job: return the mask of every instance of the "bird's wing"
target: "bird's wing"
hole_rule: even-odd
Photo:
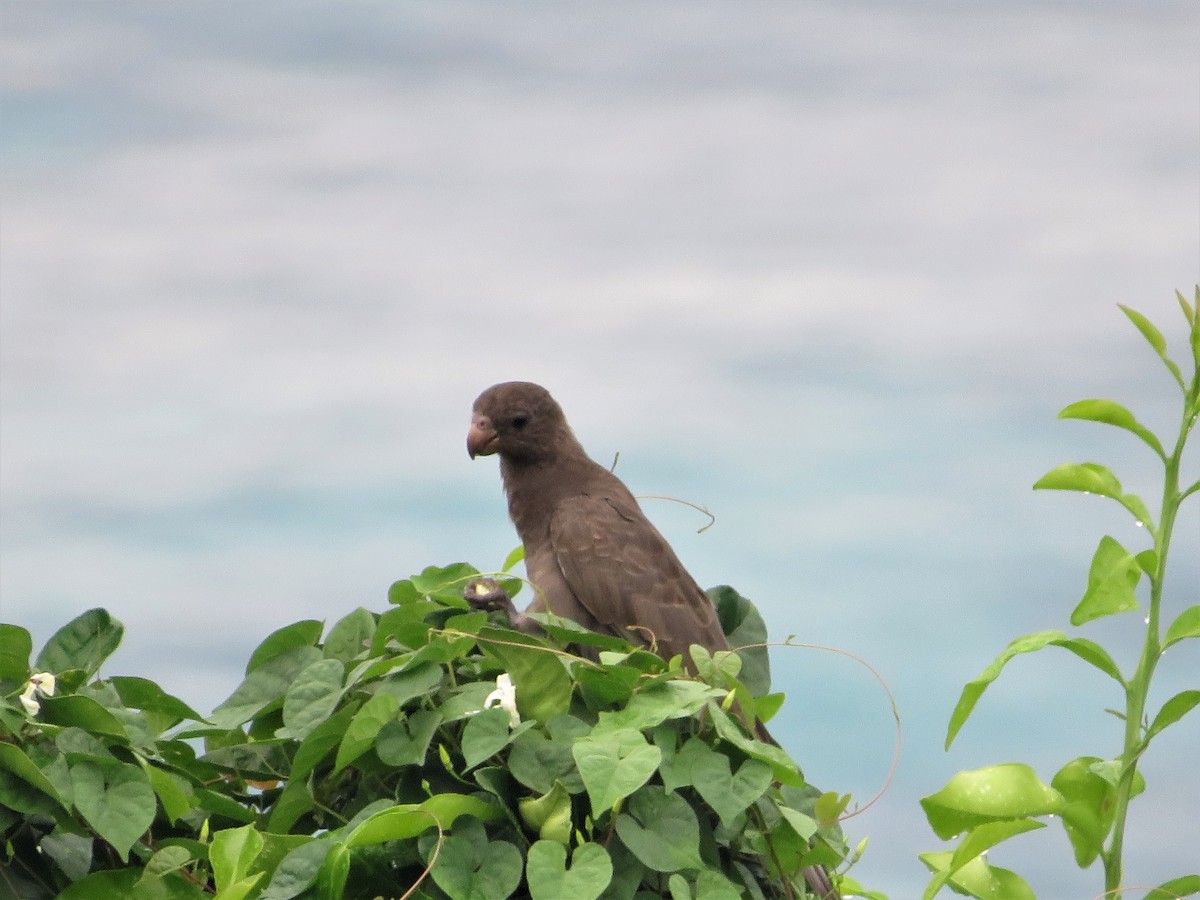
[[[674,552],[633,501],[607,493],[569,497],[555,507],[550,523],[550,540],[556,562],[575,599],[606,629],[636,643],[657,644],[659,653],[668,658],[677,653],[685,653],[694,642],[713,650],[728,647],[713,605],[679,561]]]

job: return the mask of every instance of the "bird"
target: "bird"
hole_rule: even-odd
[[[536,596],[524,613],[517,613],[505,596],[503,600],[515,627],[528,631],[537,630],[530,613],[550,612],[597,632],[618,636],[647,647],[668,660],[681,653],[687,666],[690,646],[697,643],[711,652],[730,649],[711,600],[679,560],[671,546],[644,514],[631,491],[613,472],[591,459],[572,431],[563,410],[547,389],[532,382],[512,381],[489,386],[474,402],[467,439],[469,458],[497,455],[509,514],[524,547],[526,570]],[[803,874],[821,900],[837,900],[839,895],[825,870],[812,866]],[[759,734],[774,743],[764,727]]]

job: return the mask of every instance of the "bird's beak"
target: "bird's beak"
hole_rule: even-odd
[[[467,446],[469,456],[472,460],[477,456],[483,456],[490,455],[496,452],[497,433],[486,416],[474,418],[468,431]]]

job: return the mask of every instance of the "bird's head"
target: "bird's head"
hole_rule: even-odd
[[[475,401],[467,441],[467,449],[471,458],[496,454],[515,462],[535,462],[551,457],[561,445],[564,433],[574,443],[561,408],[545,388],[530,382],[506,382],[489,387]]]

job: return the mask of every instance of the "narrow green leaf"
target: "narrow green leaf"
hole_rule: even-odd
[[[1171,624],[1166,632],[1162,646],[1164,650],[1173,644],[1184,639],[1200,637],[1200,605],[1194,605],[1184,610]]]
[[[1122,405],[1110,400],[1096,399],[1089,399],[1070,404],[1059,413],[1059,419],[1080,419],[1112,425],[1130,432],[1140,438],[1163,460],[1166,455],[1156,435],[1140,423],[1130,411]]]
[[[1152,721],[1147,736],[1151,737],[1178,721],[1200,703],[1200,690],[1184,690],[1167,700]]]
[[[1034,652],[1048,645],[1059,646],[1069,651],[1111,677],[1124,687],[1125,683],[1115,663],[1101,646],[1085,639],[1072,639],[1060,631],[1053,630],[1034,633],[1014,639],[996,659],[976,678],[965,685],[950,719],[944,748],[949,749],[958,732],[968,719],[976,704],[989,685],[997,678],[1007,663],[1019,655]]]
[[[613,863],[604,847],[599,844],[588,842],[579,845],[573,850],[570,869],[566,864],[566,846],[555,841],[539,840],[528,849],[526,872],[532,900],[560,900],[565,897],[574,900],[596,900],[612,881]]]
[[[1036,900],[1036,896],[1027,883],[1012,871],[988,864],[984,857],[976,857],[951,876],[946,873],[952,853],[920,853],[920,860],[936,874],[923,896],[931,899],[943,884],[949,883],[955,892],[984,900]]]
[[[1139,609],[1135,590],[1142,573],[1141,568],[1135,557],[1113,538],[1106,535],[1101,539],[1089,570],[1088,585],[1083,597],[1071,615],[1070,622],[1077,626],[1104,616]]]
[[[41,650],[34,665],[35,670],[52,672],[56,674],[71,669],[82,669],[89,677],[97,672],[104,661],[119,645],[125,628],[105,610],[97,608],[86,611],[57,631]]]
[[[1181,389],[1186,392],[1186,386],[1179,368],[1167,355],[1167,344],[1161,333],[1153,323],[1141,313],[1129,307],[1119,304],[1119,307],[1131,321],[1152,347],[1171,373]]]

